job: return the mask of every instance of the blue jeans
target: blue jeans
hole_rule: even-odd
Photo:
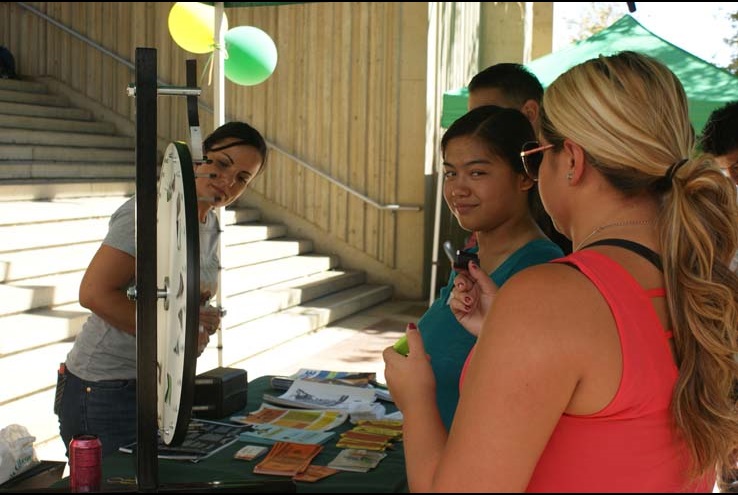
[[[66,370],[59,414],[60,435],[65,444],[67,457],[69,456],[69,443],[75,434],[93,434],[98,436],[102,444],[102,456],[118,451],[119,447],[136,441],[137,419],[136,394],[136,380],[119,380],[89,381],[83,380]]]

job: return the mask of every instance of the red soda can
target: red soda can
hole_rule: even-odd
[[[101,463],[102,453],[102,443],[96,435],[86,434],[74,435],[70,442],[69,451],[70,475],[70,487],[72,492],[100,492],[102,473]]]

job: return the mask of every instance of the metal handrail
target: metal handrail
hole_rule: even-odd
[[[420,211],[423,207],[416,205],[382,204],[380,204],[370,198],[342,183],[299,158],[283,150],[273,146],[271,143],[268,143],[270,147],[289,157],[304,167],[355,196],[361,199],[372,206],[382,210],[403,211]]]
[[[282,149],[270,142],[267,143],[269,147],[290,158],[295,162],[368,204],[380,210],[399,211],[421,211],[423,206],[415,205],[381,204],[341,182],[292,154]],[[59,22],[33,7],[22,2],[15,2],[20,6],[31,12],[62,30],[114,59],[134,71],[136,66],[131,62],[123,58],[107,49],[90,39]],[[213,113],[213,109],[200,102],[200,106],[211,113]],[[168,86],[169,84],[157,78],[158,85]]]

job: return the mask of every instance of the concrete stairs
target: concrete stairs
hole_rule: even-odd
[[[90,312],[78,305],[78,289],[83,273],[106,233],[110,214],[135,192],[132,138],[116,136],[111,125],[91,121],[86,112],[67,106],[63,98],[46,93],[44,85],[26,81],[0,80],[0,377],[0,427],[13,423],[24,424],[35,437],[37,446],[59,442],[57,420],[52,411],[57,365],[62,362]],[[221,334],[222,349],[215,338],[197,362],[197,373],[219,366],[243,367],[245,361],[268,353],[363,310],[391,299],[391,286],[367,284],[365,272],[341,270],[337,257],[314,252],[311,240],[290,238],[284,225],[263,223],[257,210],[242,208],[224,211],[223,303],[228,311]]]
[[[116,135],[114,124],[94,121],[88,111],[70,106],[66,96],[48,93],[47,86],[39,81],[0,79],[0,180],[27,180],[44,181],[56,179],[120,179],[135,180],[134,137]]]

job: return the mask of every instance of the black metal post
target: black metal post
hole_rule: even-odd
[[[157,206],[156,143],[157,121],[157,63],[156,50],[151,48],[136,48],[136,180],[136,285],[137,399],[137,430],[136,469],[139,491],[152,492],[158,489],[157,408],[157,333],[157,291],[156,282],[157,238],[156,230]]]

